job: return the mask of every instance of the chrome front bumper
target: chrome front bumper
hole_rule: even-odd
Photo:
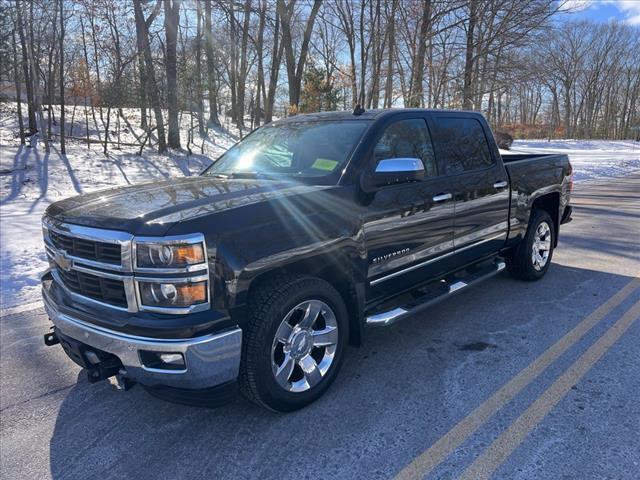
[[[120,359],[126,372],[125,376],[145,385],[152,386],[162,385],[182,389],[201,389],[208,388],[235,380],[238,375],[241,352],[242,333],[240,328],[190,339],[162,339],[132,336],[90,324],[60,312],[45,296],[44,300],[45,309],[56,328],[64,335],[96,349],[115,355]],[[182,353],[185,360],[185,368],[181,370],[170,370],[146,367],[141,360],[140,351]]]

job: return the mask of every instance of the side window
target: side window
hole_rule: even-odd
[[[424,165],[425,173],[425,177],[433,177],[437,175],[436,164],[434,155],[432,142],[424,119],[409,119],[395,122],[388,126],[379,140],[374,149],[374,161],[376,165],[380,160],[394,158],[417,158],[421,159]]]
[[[444,155],[443,161],[445,165],[446,173],[451,174],[480,169],[491,166],[493,162],[483,128],[478,120],[471,118],[436,117],[438,133],[437,141]]]

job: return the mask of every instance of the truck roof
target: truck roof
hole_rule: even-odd
[[[481,115],[479,112],[466,110],[421,109],[417,108],[389,108],[385,109],[374,109],[366,110],[358,116],[351,111],[332,111],[301,114],[280,119],[273,122],[275,124],[314,121],[343,120],[356,120],[360,119],[371,120],[378,119],[385,116],[410,112],[422,113],[426,112],[435,113],[460,113]]]

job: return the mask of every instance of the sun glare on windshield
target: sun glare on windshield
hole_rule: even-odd
[[[332,122],[301,122],[285,123],[266,126],[252,133],[218,159],[204,174],[209,175],[232,176],[236,174],[251,174],[271,176],[321,177],[326,176],[338,170],[345,164],[367,125],[366,121],[337,121]]]

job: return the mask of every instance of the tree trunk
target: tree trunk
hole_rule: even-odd
[[[258,72],[257,87],[254,118],[256,127],[260,126],[262,114],[262,105],[261,101],[264,94],[265,83],[264,80],[263,51],[264,34],[267,6],[266,1],[261,1],[260,10],[260,16],[258,34],[257,45],[256,45],[258,61]]]
[[[236,23],[234,7],[234,0],[229,0],[229,23],[230,45],[229,49],[230,57],[229,82],[230,86],[231,100],[232,120],[236,125],[240,126],[240,121],[237,115],[238,111],[237,102],[237,67],[238,69],[237,60],[237,52]]]
[[[393,81],[395,40],[395,17],[397,9],[398,0],[392,0],[391,14],[388,20],[389,24],[388,29],[388,47],[387,70],[387,75],[385,89],[384,108],[391,108],[393,100]]]
[[[197,27],[196,39],[195,78],[195,101],[197,113],[198,127],[198,132],[201,137],[205,135],[204,124],[203,99],[202,82],[202,70],[201,66],[202,60],[202,13],[201,2],[197,1],[196,4],[196,13],[197,17],[196,21]],[[192,117],[190,121],[194,121]]]
[[[422,7],[422,15],[420,31],[418,42],[418,47],[412,63],[410,87],[410,95],[406,106],[418,108],[422,106],[423,98],[423,86],[427,40],[431,33],[431,0],[423,0]]]
[[[156,120],[158,140],[158,148],[159,152],[165,152],[167,147],[166,143],[164,126],[162,113],[153,64],[153,59],[151,53],[148,35],[148,28],[144,18],[141,5],[139,1],[133,0],[136,26],[136,31],[140,36],[145,62],[145,68],[147,76],[147,85],[151,100],[152,106]]]
[[[265,123],[268,123],[272,121],[276,90],[282,56],[283,52],[284,42],[280,41],[279,37],[280,33],[280,14],[276,11],[274,26],[274,40],[272,48],[272,52],[270,72],[269,83],[267,93],[267,98],[265,106]]]
[[[212,33],[212,11],[211,4],[212,0],[205,0],[205,44],[207,68],[207,84],[209,103],[209,115],[208,124],[213,125],[220,126],[220,122],[218,116],[218,112],[216,94],[217,90],[215,87],[214,54],[213,50]]]
[[[16,0],[16,5],[17,23],[22,53],[22,64],[27,98],[28,122],[30,134],[32,134],[38,131],[35,112],[35,102],[33,89],[34,83],[31,77],[28,57],[29,59],[25,30],[22,13],[22,3],[20,0]]]
[[[51,141],[52,135],[51,136],[53,110],[53,98],[55,89],[54,84],[54,72],[53,61],[55,49],[55,42],[52,42],[49,48],[48,57],[48,65],[46,89],[48,99],[47,126],[47,137],[48,141]],[[53,37],[56,38],[57,28],[57,16],[58,10],[56,7],[53,19]],[[54,117],[53,121],[55,121]]]
[[[168,131],[168,146],[175,149],[180,149],[180,130],[178,118],[177,79],[177,39],[178,27],[180,4],[180,0],[164,0],[164,21],[166,40],[166,64],[167,90],[168,122],[169,126]]]
[[[50,154],[50,147],[45,130],[44,119],[41,102],[38,95],[39,91],[38,83],[39,84],[38,76],[37,72],[39,68],[36,64],[33,51],[33,42],[30,42],[27,47],[28,60],[30,73],[30,77],[33,82],[33,92],[35,107],[38,115],[39,125],[39,136],[43,139],[45,146],[45,152]]]
[[[21,89],[21,79],[20,70],[18,63],[16,44],[15,27],[12,33],[12,45],[13,61],[14,77],[16,92],[17,109],[18,117],[20,141],[21,145],[25,145],[25,139],[24,122],[22,112]]]
[[[136,29],[137,59],[138,63],[139,85],[139,92],[140,110],[141,120],[140,127],[145,130],[148,130],[147,109],[147,101],[146,92],[148,88],[148,82],[145,69],[144,50],[144,43],[142,37],[144,31],[140,29]]]
[[[59,48],[60,52],[59,56],[60,60],[59,65],[60,100],[60,144],[61,154],[66,154],[65,131],[65,98],[64,75],[64,46],[65,26],[63,4],[63,0],[59,0],[60,27],[59,42]]]
[[[367,65],[368,51],[366,47],[364,23],[365,23],[365,1],[361,1],[360,6],[359,31],[360,47],[360,80],[357,104],[358,102],[361,106],[365,106],[365,74]]]
[[[474,65],[475,29],[477,21],[477,6],[475,0],[469,0],[469,20],[467,29],[465,62],[464,73],[463,98],[463,108],[470,109],[473,107],[473,73]]]
[[[103,99],[101,94],[102,90],[101,74],[98,50],[98,44],[96,34],[96,25],[95,18],[91,15],[89,15],[89,22],[91,26],[91,36],[93,47],[93,56],[95,67],[97,86],[97,90],[100,94],[97,96],[98,110],[103,128],[105,124],[103,109]],[[94,123],[95,121],[95,112],[93,102],[92,103],[92,111],[94,114]],[[108,132],[106,132],[107,137],[104,139],[108,141]],[[99,132],[99,128],[96,122],[96,128]]]
[[[237,88],[236,95],[236,118],[240,129],[244,128],[245,101],[246,89],[247,63],[247,52],[249,33],[249,23],[252,4],[251,0],[245,0],[243,11],[243,20],[240,59],[240,70],[238,75],[236,75]]]
[[[277,8],[281,18],[283,36],[282,40],[284,44],[286,65],[287,69],[289,90],[289,103],[292,108],[297,110],[300,97],[301,86],[303,71],[306,61],[308,53],[310,39],[313,28],[322,0],[314,0],[306,25],[303,37],[303,40],[297,62],[295,57],[294,48],[292,41],[292,31],[291,26],[296,0],[290,0],[288,6],[284,0],[277,0]]]

